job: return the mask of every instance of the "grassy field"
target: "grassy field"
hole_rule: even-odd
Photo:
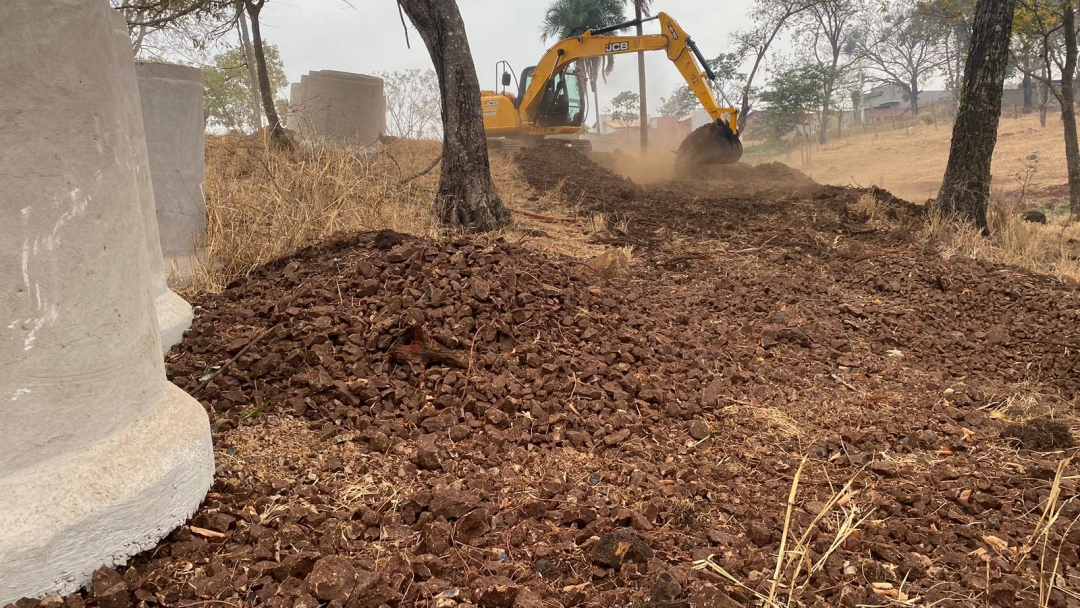
[[[809,152],[809,163],[804,160],[805,151],[796,150],[786,154],[755,159],[755,161],[778,161],[798,168],[820,183],[881,187],[904,199],[920,203],[936,196],[947,161],[952,130],[950,125],[940,123],[897,129],[884,125],[851,131],[851,135],[824,145],[813,144]],[[1040,128],[1037,115],[1014,117],[1002,118],[992,170],[995,188],[999,194],[1015,195],[1028,175],[1028,195],[1036,197],[1038,206],[1051,207],[1067,200],[1067,177],[1062,126],[1058,118],[1051,114],[1046,128]]]

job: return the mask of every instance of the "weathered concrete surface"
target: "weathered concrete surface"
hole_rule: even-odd
[[[323,139],[342,145],[370,146],[376,144],[385,132],[386,105],[383,79],[365,75],[325,70],[313,72],[301,77],[300,85],[291,89],[291,104],[293,112],[288,125],[307,139]]]
[[[131,132],[129,136],[134,156],[135,179],[140,198],[143,228],[150,267],[151,292],[154,298],[160,335],[162,352],[167,352],[183,339],[183,334],[190,326],[193,320],[192,306],[168,288],[167,273],[161,246],[152,178],[149,167],[149,157],[136,73],[134,69],[134,56],[130,46],[126,25],[120,13],[114,10],[111,14],[113,27],[113,50],[116,55],[116,75],[123,90],[123,106]],[[120,61],[125,66],[120,69]]]
[[[206,231],[206,211],[202,188],[205,178],[205,144],[204,93],[201,70],[193,67],[156,63],[137,63],[136,68],[161,248],[167,273],[171,281],[183,282],[189,278],[197,256],[205,245]]]
[[[287,116],[286,117],[286,127],[294,131],[298,131],[302,116],[300,110],[303,104],[301,83],[292,83],[290,86],[290,96]]]
[[[114,17],[106,0],[5,0],[0,3],[0,103],[5,118],[0,123],[0,283],[0,459],[0,605],[28,596],[68,593],[87,583],[94,568],[121,563],[138,551],[149,548],[195,511],[212,482],[213,460],[207,416],[199,403],[166,381],[161,352],[138,175],[149,172],[133,138],[139,117],[129,111],[135,66],[117,43]]]

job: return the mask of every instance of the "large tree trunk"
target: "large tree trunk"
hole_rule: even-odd
[[[957,117],[954,125],[949,158],[942,186],[937,199],[937,207],[944,215],[971,222],[988,234],[986,211],[989,200],[992,158],[996,142],[1013,16],[1016,0],[979,0],[976,7],[970,51],[965,62],[963,86]]]
[[[291,145],[286,135],[274,103],[274,92],[271,86],[266,60],[263,39],[261,35],[260,12],[265,4],[265,0],[245,0],[245,5],[250,19],[257,72],[264,114],[270,127],[270,139],[273,144],[282,147],[290,147]]]
[[[442,116],[444,128],[443,155],[439,188],[436,200],[436,214],[441,224],[481,231],[495,230],[511,223],[511,214],[503,204],[491,178],[487,144],[480,102],[480,90],[463,20],[455,0],[398,0],[426,44],[438,77],[442,100]]]
[[[638,52],[639,103],[640,148],[642,155],[648,150],[649,129],[649,124],[647,104],[647,89],[645,63],[645,56],[644,52]],[[643,17],[642,5],[641,0],[635,0],[635,10],[636,18],[639,22],[635,29],[639,37],[643,35],[643,27],[640,21]]]
[[[1070,195],[1070,208],[1073,215],[1080,214],[1080,146],[1078,142],[1075,108],[1074,81],[1077,64],[1077,37],[1075,19],[1075,7],[1072,2],[1068,2],[1065,7],[1062,32],[1066,48],[1066,59],[1062,71],[1060,109],[1063,123]]]

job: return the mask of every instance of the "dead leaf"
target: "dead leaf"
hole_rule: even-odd
[[[966,503],[968,502],[972,494],[972,490],[966,489],[961,492],[959,496],[959,501]]]
[[[845,506],[850,503],[851,500],[859,495],[859,491],[852,491],[842,497],[837,501],[837,505],[841,507]]]
[[[227,538],[225,534],[215,531],[202,528],[195,526],[190,526],[191,533],[210,539],[222,539]]]
[[[1000,553],[1005,553],[1009,552],[1009,546],[1007,542],[993,535],[985,535],[981,538],[986,544]]]
[[[988,551],[984,548],[979,548],[969,553],[966,555],[988,562],[990,561],[991,557]]]
[[[873,593],[880,597],[892,598],[896,599],[899,595],[899,593],[891,583],[883,582],[873,582],[871,584]]]

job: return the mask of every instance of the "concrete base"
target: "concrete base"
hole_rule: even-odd
[[[195,253],[183,254],[170,257],[165,256],[165,264],[167,283],[171,288],[175,286],[187,285],[191,283],[197,269],[207,262],[204,249]]]
[[[85,450],[67,453],[0,479],[0,510],[4,519],[0,535],[0,605],[22,598],[71,593],[89,583],[92,572],[102,565],[119,566],[138,553],[152,548],[170,531],[183,523],[196,511],[213,481],[214,463],[207,415],[200,403],[170,383],[163,399],[152,412]]]
[[[155,303],[160,331],[162,352],[167,354],[175,344],[179,344],[183,339],[184,332],[191,327],[193,319],[193,308],[188,302],[171,290],[167,289],[155,297]]]

